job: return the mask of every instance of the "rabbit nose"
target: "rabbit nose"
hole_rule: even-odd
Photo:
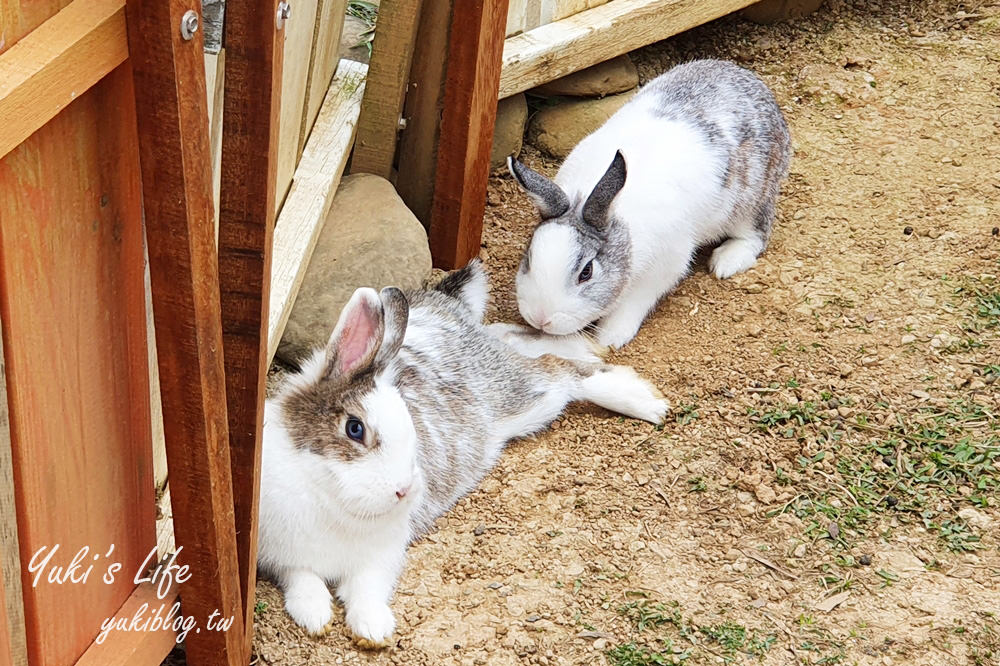
[[[412,487],[408,485],[396,490],[395,493],[398,499],[400,500],[404,499],[409,492]]]

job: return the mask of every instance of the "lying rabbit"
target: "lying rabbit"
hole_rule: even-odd
[[[511,173],[536,204],[542,219],[525,254],[516,279],[518,306],[523,317],[531,326],[556,335],[578,331],[597,321],[597,342],[617,348],[630,342],[661,297],[673,289],[687,273],[698,246],[724,241],[712,252],[709,267],[718,278],[726,278],[752,267],[768,242],[781,182],[787,174],[791,151],[787,125],[772,93],[756,75],[729,62],[702,60],[680,65],[651,81],[600,128],[578,144],[564,162],[553,182],[513,159],[507,160]]]
[[[396,288],[357,290],[342,312],[326,348],[316,353],[265,408],[259,532],[259,566],[283,588],[287,613],[310,633],[321,632],[332,619],[330,582],[344,605],[349,629],[364,647],[385,646],[396,624],[388,604],[404,564],[406,547],[490,471],[508,440],[529,435],[546,427],[573,400],[586,400],[635,418],[661,424],[669,406],[658,390],[627,367],[602,364],[584,338],[553,338],[507,325],[484,326],[481,322],[487,300],[487,278],[478,261],[446,277],[435,290],[404,293]]]

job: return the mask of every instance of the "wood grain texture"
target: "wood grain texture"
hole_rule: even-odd
[[[388,179],[392,172],[405,95],[423,0],[385,0],[380,7],[361,115],[358,122],[357,139],[351,164],[352,173],[372,173]]]
[[[50,120],[74,100],[123,62],[128,56],[122,0],[76,0],[0,55],[0,144],[0,157],[4,156]]]
[[[4,617],[3,626],[0,626],[0,642],[6,639],[6,647],[0,647],[0,664],[5,655],[15,664],[27,663],[20,563],[17,527],[12,453],[9,422],[2,336],[3,327],[0,321],[0,589],[0,612]]]
[[[753,4],[755,0],[616,0],[534,29],[506,40],[503,50],[503,68],[498,96],[505,98],[692,28]]]
[[[295,3],[291,19],[286,22],[283,30],[277,34],[283,46],[283,62],[287,64],[282,70],[280,97],[281,101],[278,144],[276,158],[276,192],[274,211],[278,210],[290,186],[300,152],[300,138],[303,115],[305,107],[311,55],[316,18],[317,1]]]
[[[295,130],[299,127],[302,98],[287,100],[299,110],[287,118],[281,106],[288,92],[283,83],[283,59],[293,35],[284,36],[298,21],[310,22],[307,11],[286,22],[284,31],[276,31],[274,21],[278,0],[262,3],[227,3],[225,29],[226,57],[222,149],[222,175],[219,235],[219,266],[231,459],[231,475],[235,497],[235,523],[244,628],[243,663],[250,661],[256,581],[257,530],[263,409],[268,358],[268,321],[272,241],[277,200],[283,194],[275,183],[279,173],[282,123],[294,121]],[[297,154],[297,132],[292,143],[283,146]],[[311,44],[311,28],[307,40]]]
[[[366,65],[342,59],[295,173],[292,185],[276,224],[273,242],[273,258],[270,288],[270,312],[268,320],[268,363],[273,359],[320,233],[326,220],[352,146],[365,87]]]
[[[449,34],[454,0],[425,2],[422,7],[404,106],[404,115],[408,124],[399,137],[397,191],[407,206],[426,227],[430,224],[437,158],[437,143],[440,132],[444,92],[445,66],[449,52]]]
[[[7,615],[6,605],[0,604],[0,666],[14,666],[15,663],[13,659],[11,645],[11,637]],[[4,599],[6,595],[2,579],[0,579],[0,599]],[[0,545],[0,557],[3,556],[2,549],[2,545]]]
[[[102,643],[93,642],[73,666],[158,666],[175,646],[177,641],[177,633],[169,626],[160,630],[116,632],[110,632]],[[112,622],[122,619],[131,622],[135,617],[152,618],[158,614],[163,618],[167,617],[178,598],[176,584],[160,593],[149,581],[136,587],[133,593],[112,617]],[[179,608],[175,616],[180,614]]]
[[[55,559],[64,565],[85,546],[103,557],[114,543],[112,559],[135,572],[155,542],[143,279],[142,214],[131,73],[127,64],[120,66],[0,161],[0,294],[21,563],[30,562],[32,555],[60,544]],[[28,658],[31,664],[72,664],[93,640],[103,619],[114,613],[134,589],[131,576],[120,576],[111,584],[31,586],[33,575],[21,568]]]
[[[338,67],[340,42],[345,16],[347,0],[318,0],[312,51],[311,52],[299,146],[299,155],[301,155],[325,98],[332,79]]]
[[[220,49],[219,53],[212,55],[205,53],[206,87],[208,92],[209,134],[212,164],[213,184],[213,196],[216,232],[218,234],[219,213],[221,194],[221,148],[225,69],[225,49]]]
[[[491,148],[496,114],[507,0],[478,0],[464,3],[452,17],[443,110],[438,149],[429,237],[434,266],[448,270],[461,267],[479,254]]]
[[[190,41],[183,41],[177,28],[188,5],[182,0],[129,0],[126,8],[132,65],[134,70],[145,215],[167,453],[176,538],[182,563],[190,566],[193,577],[179,589],[185,612],[203,622],[215,612],[234,623],[229,631],[203,631],[186,636],[187,662],[193,666],[246,664],[231,476],[218,269],[214,232],[205,75],[201,32]]]

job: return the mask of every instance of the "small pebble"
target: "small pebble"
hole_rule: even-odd
[[[871,558],[868,554],[864,554],[858,557],[858,563],[864,566],[869,566],[871,563]]]
[[[481,524],[477,525],[474,529],[474,535],[476,536],[480,536],[485,533],[486,527],[485,529],[485,525]]]
[[[593,646],[595,650],[602,651],[607,647],[608,643],[607,639],[599,638],[594,641]]]
[[[793,557],[798,558],[802,558],[806,555],[807,549],[806,544],[802,543],[797,546],[796,547],[793,552]]]
[[[836,540],[839,536],[839,525],[835,522],[830,522],[827,529],[829,535],[831,539]]]
[[[908,235],[906,236],[912,235],[914,230],[912,226],[906,226],[903,231],[904,235]]]
[[[1000,227],[994,227],[991,232],[993,236],[997,236],[1000,235]]]
[[[908,344],[914,342],[917,337],[911,334],[906,334],[901,337],[901,344]]]

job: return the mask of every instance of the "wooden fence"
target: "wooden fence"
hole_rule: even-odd
[[[435,264],[450,269],[478,255],[496,100],[749,4],[744,0],[509,0],[383,0],[370,68],[335,57],[345,0],[298,2],[287,20],[280,0],[225,3],[224,49],[205,57],[201,30],[192,30],[190,0],[0,0],[0,575],[0,666],[156,666],[177,640],[177,631],[102,631],[102,625],[181,600],[182,613],[204,624],[213,613],[232,622],[228,630],[187,633],[187,660],[194,666],[248,664],[252,637],[262,402],[266,372],[343,171],[349,168],[390,177],[409,206],[427,224]],[[171,518],[159,552],[181,550],[176,561],[191,573],[162,585],[141,578],[157,557],[156,498],[166,477]],[[510,22],[531,8],[536,19]]]

